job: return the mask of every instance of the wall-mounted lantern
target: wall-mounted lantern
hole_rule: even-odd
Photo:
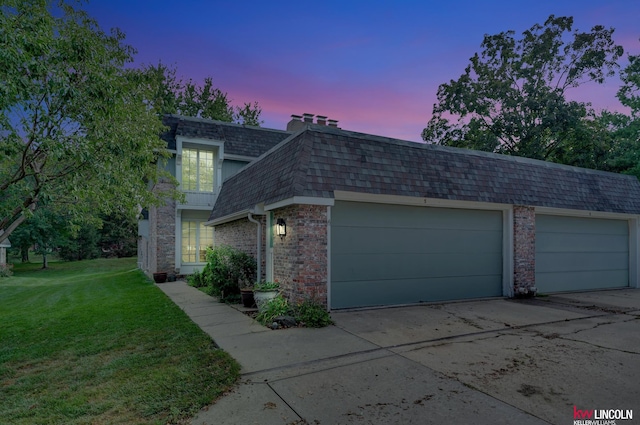
[[[284,219],[282,218],[278,218],[276,222],[276,227],[275,232],[278,237],[279,235],[282,241],[286,235],[286,224]]]

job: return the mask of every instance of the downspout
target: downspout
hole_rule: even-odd
[[[257,242],[256,246],[257,250],[257,282],[260,282],[261,278],[261,244],[262,236],[261,223],[253,218],[252,212],[248,212],[248,220],[253,223],[257,224]]]

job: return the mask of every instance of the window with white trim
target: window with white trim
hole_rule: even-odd
[[[214,192],[214,151],[209,151],[196,149],[184,148],[182,151],[182,189],[186,191],[209,192]]]
[[[182,263],[202,263],[206,262],[206,249],[213,246],[213,227],[203,225],[205,221],[189,220],[182,221]]]

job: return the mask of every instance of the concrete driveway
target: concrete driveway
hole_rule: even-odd
[[[592,410],[631,409],[635,420],[615,420],[616,424],[640,423],[640,290],[607,291],[553,296],[524,301],[498,299],[332,313],[336,325],[322,329],[268,330],[230,307],[216,303],[194,289],[178,284],[158,285],[223,348],[242,364],[242,384],[193,419],[193,424],[479,424],[574,424],[574,409],[587,414]]]

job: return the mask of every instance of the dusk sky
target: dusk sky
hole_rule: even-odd
[[[640,55],[640,0],[597,0],[480,1],[474,0],[441,2],[421,1],[236,1],[94,0],[84,7],[104,28],[118,27],[127,34],[126,42],[138,50],[136,64],[155,64],[159,62],[176,67],[179,77],[200,81],[211,75],[216,86],[227,93],[235,104],[257,101],[263,109],[263,127],[284,129],[291,114],[314,113],[338,120],[344,129],[420,142],[420,134],[430,117],[438,86],[460,76],[474,53],[479,52],[483,36],[513,29],[518,35],[536,23],[543,24],[550,14],[574,17],[574,29],[587,31],[597,24],[615,28],[614,39],[625,48],[625,64],[627,53]],[[614,95],[620,83],[617,75],[603,86],[595,84],[569,92],[572,98],[591,102],[596,109],[622,109]]]

